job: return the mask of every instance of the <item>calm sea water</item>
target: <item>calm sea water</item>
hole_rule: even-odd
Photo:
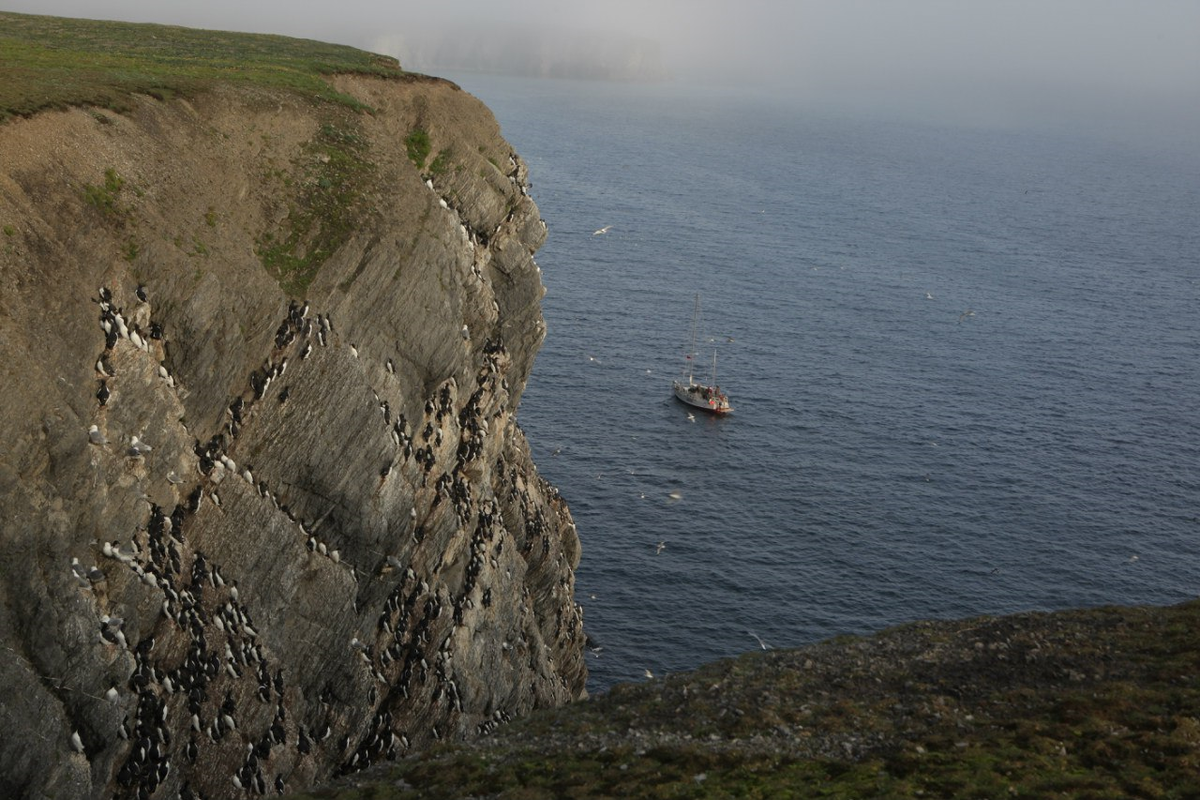
[[[506,137],[526,159],[550,237],[541,252],[548,334],[519,412],[540,469],[570,502],[584,547],[576,584],[588,631],[604,649],[590,660],[592,691],[756,648],[793,646],[911,620],[1107,604],[1172,603],[1197,596],[1200,574],[1200,158],[1058,133],[942,127],[805,110],[769,97],[672,86],[640,87],[458,76],[459,82],[495,110]],[[703,297],[703,326],[736,413],[722,420],[690,414],[670,396],[670,380],[681,371],[695,293]]]

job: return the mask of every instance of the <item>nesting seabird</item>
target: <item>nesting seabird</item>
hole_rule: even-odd
[[[148,297],[146,291],[145,285],[138,285],[135,291],[137,297],[142,303],[148,302]]]
[[[131,437],[130,446],[128,452],[131,457],[142,457],[151,451],[152,447],[144,442],[140,441],[138,437],[135,435]]]
[[[89,427],[89,443],[97,445],[103,445],[107,443],[107,438],[99,429],[97,425],[94,424]]]
[[[99,389],[96,394],[96,396],[101,406],[105,406],[111,394],[109,389],[105,380],[101,380]]]
[[[84,747],[78,731],[73,731],[70,738],[70,744],[73,750],[77,753],[84,753]]]

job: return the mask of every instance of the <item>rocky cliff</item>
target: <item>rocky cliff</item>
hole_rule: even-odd
[[[220,82],[183,96],[135,97],[118,114],[95,106],[46,111],[0,124],[0,335],[4,392],[0,405],[0,790],[6,797],[223,797],[298,788],[443,741],[473,736],[534,708],[559,704],[584,695],[581,614],[572,594],[580,547],[567,506],[535,470],[515,413],[543,334],[540,272],[532,257],[546,230],[527,191],[526,170],[483,105],[448,82],[410,76],[331,76],[341,102],[263,86]]]

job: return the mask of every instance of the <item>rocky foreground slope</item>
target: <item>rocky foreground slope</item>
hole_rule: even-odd
[[[122,99],[119,112],[86,104],[7,120],[0,128],[0,598],[0,793],[7,797],[223,797],[296,789],[437,743],[479,734],[517,715],[584,696],[581,613],[572,596],[579,544],[568,508],[536,471],[514,413],[543,335],[540,272],[532,258],[546,231],[527,190],[526,170],[483,105],[450,83],[399,73],[389,76],[331,75],[332,99],[253,83],[217,82],[179,96],[168,90]],[[135,39],[152,44],[171,32],[159,28]]]
[[[1142,798],[1192,798],[1200,796],[1200,600],[1168,608],[1114,608],[914,623],[866,637],[843,637],[796,650],[757,652],[641,684],[616,686],[611,692],[566,707],[540,711],[474,743],[445,744],[397,763],[347,777],[308,796],[346,800],[362,798],[807,798],[811,797]]]

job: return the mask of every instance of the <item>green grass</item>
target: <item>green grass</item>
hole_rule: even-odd
[[[426,161],[431,151],[431,143],[427,132],[417,127],[409,133],[404,140],[408,157],[419,169],[424,169]]]
[[[368,158],[368,142],[359,132],[352,117],[341,122],[324,124],[315,138],[306,144],[300,185],[290,192],[293,202],[287,218],[289,227],[281,235],[264,234],[258,242],[258,254],[263,265],[288,294],[302,297],[322,265],[350,236],[364,212],[363,190],[374,174],[374,167]]]
[[[621,685],[582,704],[538,712],[499,731],[489,746],[445,745],[381,768],[368,779],[316,789],[300,797],[349,799],[491,797],[503,800],[580,797],[737,798],[977,797],[982,798],[1200,798],[1200,601],[1162,609],[1100,609],[1044,615],[903,626],[870,638],[847,637],[795,652],[752,653],[658,682]],[[803,730],[775,735],[779,720],[809,705],[829,707],[804,721],[804,732],[839,732],[853,739],[877,741],[859,756],[843,758],[838,747],[805,757],[794,745],[803,742]],[[627,737],[629,730],[675,732],[674,738]],[[746,714],[711,714],[711,705],[748,709]],[[977,650],[976,641],[1005,642],[1006,650]],[[822,663],[838,665],[836,684],[822,673]],[[858,648],[871,640],[898,647]],[[678,692],[683,685],[695,687],[685,700]]]
[[[441,150],[431,163],[429,167],[429,171],[432,175],[439,176],[444,174],[448,171],[453,155],[451,151],[447,150]]]
[[[222,82],[291,90],[310,97],[361,109],[360,102],[333,89],[324,77],[341,72],[396,77],[404,74],[394,59],[345,46],[279,36],[201,30],[170,26],[75,19],[0,12],[0,120],[75,106],[94,106],[121,112],[131,108],[131,95],[144,94],[163,99],[178,95],[189,96]]]
[[[83,189],[85,201],[106,216],[119,216],[123,213],[118,202],[119,195],[124,186],[124,179],[111,168],[105,170],[105,179],[102,185],[85,184]]]

